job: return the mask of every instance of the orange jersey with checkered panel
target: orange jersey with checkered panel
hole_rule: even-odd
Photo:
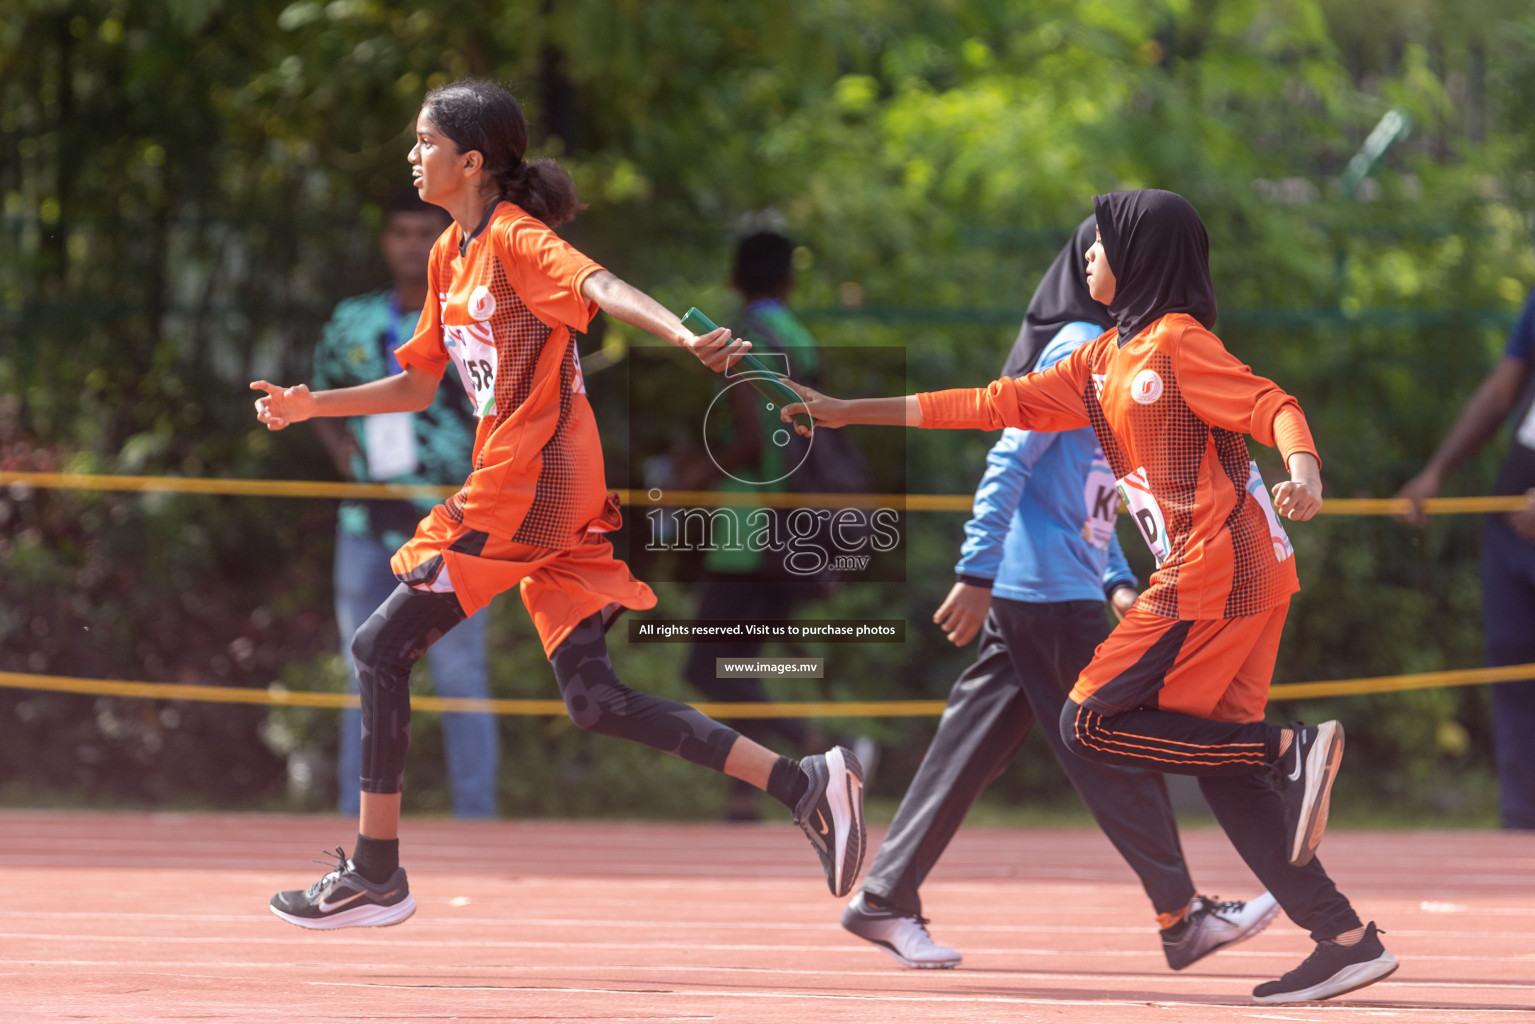
[[[1255,615],[1285,602],[1299,587],[1293,551],[1242,435],[1279,448],[1286,459],[1295,452],[1317,453],[1297,400],[1232,356],[1215,335],[1185,313],[1164,315],[1121,347],[1114,328],[1049,368],[1016,380],[1005,378],[985,387],[919,394],[924,426],[1066,430],[1092,425],[1134,521],[1159,564],[1137,606],[1152,614],[1181,619],[1222,619]]]
[[[573,332],[585,330],[598,308],[580,295],[584,280],[603,268],[568,244],[543,223],[513,203],[502,201],[491,210],[484,225],[465,242],[462,229],[454,223],[434,245],[429,270],[429,298],[413,337],[396,351],[401,364],[417,367],[441,379],[451,358],[480,418],[473,451],[473,469],[463,488],[444,503],[449,515],[468,528],[511,541],[553,550],[580,544],[589,527],[602,520],[606,495],[600,439],[585,389]]]

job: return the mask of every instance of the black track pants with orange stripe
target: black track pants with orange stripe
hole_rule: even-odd
[[[1270,780],[1272,762],[1278,758],[1279,727],[1255,723],[1216,722],[1171,712],[1143,709],[1106,717],[1068,699],[1059,719],[1063,738],[1074,753],[1093,761],[1198,776],[1200,789],[1220,825],[1244,861],[1296,924],[1308,930],[1315,941],[1331,939],[1362,924],[1348,900],[1339,891],[1316,858],[1300,868],[1288,863],[1283,799]]]
[[[1092,761],[1199,777],[1200,789],[1216,819],[1248,866],[1296,924],[1308,930],[1314,940],[1331,939],[1360,925],[1359,917],[1316,859],[1299,868],[1288,864],[1284,802],[1269,778],[1279,754],[1280,728],[1261,721],[1287,605],[1256,616],[1216,621],[1169,620],[1131,611],[1084,669],[1060,716],[1061,736],[1072,753]]]
[[[1279,757],[1280,727],[1258,722],[1221,722],[1155,709],[1140,709],[1107,716],[1069,700],[1063,707],[1059,725],[1064,742],[1073,753],[1090,761],[1141,768],[1165,773],[1200,776],[1236,776],[1268,773]]]

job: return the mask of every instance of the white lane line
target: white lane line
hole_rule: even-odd
[[[835,945],[744,943],[558,941],[554,940],[501,940],[470,938],[449,940],[413,939],[405,942],[390,934],[358,934],[356,929],[344,934],[249,936],[125,936],[27,933],[0,933],[0,938],[40,942],[115,944],[136,947],[175,945],[219,946],[288,945],[307,939],[338,945],[472,950],[477,949],[548,949],[565,950],[719,952],[810,952],[866,955],[868,946],[850,940]],[[963,950],[969,956],[1068,958],[1079,960],[1085,956],[1162,960],[1160,952],[1141,950],[1075,949],[1010,947],[973,947]],[[1407,954],[1408,961],[1453,963],[1478,962],[1530,963],[1531,954],[1493,956],[1428,953]],[[1221,959],[1268,960],[1283,959],[1293,955],[1287,951],[1222,950]]]
[[[1206,1009],[1242,1010],[1257,1008],[1246,1001],[1189,1002],[1166,1000],[1112,1000],[1086,996],[1081,1000],[1029,997],[942,995],[913,995],[881,993],[760,992],[740,989],[715,991],[694,988],[673,990],[611,988],[582,988],[563,986],[453,986],[451,991],[478,991],[576,994],[621,995],[632,998],[646,996],[668,998],[742,998],[815,1000],[872,1003],[888,1002],[892,1003],[991,1004],[1055,1006],[1112,1006],[1191,1010]],[[1310,1011],[1332,1013],[1361,1012],[1374,1016],[1394,1015],[1398,1013],[1430,1013],[1443,1020],[1448,1008],[1374,1004],[1352,1005],[1346,1002],[1306,1008]],[[309,981],[303,983],[319,987],[377,988],[418,991],[449,988],[435,985],[379,985],[355,982]],[[1528,1014],[1528,1010],[1521,1008],[1454,1007],[1456,1013],[1503,1014]],[[1382,982],[1379,988],[1395,987]]]
[[[839,970],[677,964],[587,964],[547,965],[513,964],[475,965],[433,965],[432,971],[456,970],[468,973],[533,972],[553,974],[586,972],[687,973],[714,973],[813,978],[905,978],[911,983],[950,983],[945,979],[960,979],[969,983],[995,980],[1155,984],[1173,983],[1194,986],[1228,983],[1245,985],[1263,979],[1264,975],[1203,975],[987,970],[983,973],[964,969],[924,974],[883,970]],[[314,968],[314,962],[171,961],[157,960],[0,960],[0,965],[33,968],[52,966],[82,967],[244,969],[257,967],[280,970]],[[1433,990],[1454,989],[1513,991],[1535,990],[1535,982],[1469,982],[1399,979],[1381,983],[1383,989],[1405,988]],[[349,964],[327,959],[327,968],[406,975],[423,973],[424,967],[416,962],[394,964],[375,961]],[[381,983],[360,983],[373,987],[444,987],[473,989],[480,986],[434,985],[392,985]]]
[[[447,927],[527,928],[531,927],[665,930],[776,931],[803,932],[808,929],[831,931],[835,925],[823,919],[812,922],[691,920],[668,919],[663,923],[632,918],[612,919],[557,917],[536,918],[459,916],[451,910],[436,918],[413,921],[413,928],[442,926]],[[6,909],[5,918],[16,918],[239,923],[270,925],[270,916],[265,913],[237,914],[198,914]],[[1535,932],[1449,931],[1393,927],[1392,936],[1431,939],[1471,939],[1493,941],[1535,942]],[[950,923],[945,928],[955,933],[1058,934],[1059,926]],[[1096,935],[1132,935],[1149,939],[1153,930],[1145,927],[1072,926],[1073,933]],[[1267,931],[1268,935],[1303,934],[1298,929],[1282,923]],[[1154,951],[1122,951],[1126,955],[1161,956]]]

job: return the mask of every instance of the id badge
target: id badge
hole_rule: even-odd
[[[368,471],[371,480],[382,481],[412,473],[419,467],[413,413],[398,412],[364,416],[364,427]]]

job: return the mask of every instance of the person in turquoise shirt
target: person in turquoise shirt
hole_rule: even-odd
[[[314,354],[313,386],[320,390],[352,386],[402,372],[393,351],[411,337],[427,294],[427,266],[431,246],[450,222],[446,211],[423,202],[412,187],[388,198],[380,247],[392,276],[392,288],[342,300],[337,306]],[[348,480],[401,484],[460,485],[469,475],[476,421],[460,387],[442,387],[426,411],[336,420],[314,419],[315,427],[342,476]],[[352,693],[358,686],[351,651],[353,634],[399,585],[390,567],[390,555],[409,539],[436,499],[344,501],[339,510],[334,573],[336,615]],[[495,816],[499,758],[498,733],[494,716],[486,713],[449,713],[442,718],[454,815],[468,819]],[[482,610],[430,647],[426,656],[438,694],[450,697],[487,698],[486,615]],[[343,711],[338,758],[339,812],[352,817],[359,812],[361,718],[356,708]]]

